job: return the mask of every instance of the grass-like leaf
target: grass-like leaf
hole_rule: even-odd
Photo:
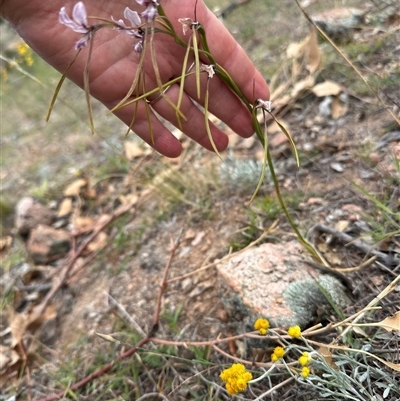
[[[81,50],[82,49],[78,50],[74,58],[69,65],[63,74],[58,83],[55,90],[49,106],[48,112],[46,116],[46,122],[48,122],[50,118],[53,109],[60,90],[71,68],[72,67],[81,51]]]
[[[89,117],[90,126],[92,135],[94,135],[95,130],[94,127],[94,123],[93,116],[92,107],[90,99],[90,92],[89,69],[93,48],[93,45],[95,33],[95,31],[93,31],[92,36],[89,42],[89,46],[88,57],[87,62],[85,66],[83,78],[83,83],[85,94],[88,111]]]
[[[205,96],[204,111],[205,125],[208,137],[214,151],[218,156],[221,160],[223,160],[217,148],[213,139],[209,124],[208,112],[209,94],[209,86],[210,78],[207,79],[207,84]]]
[[[268,164],[268,157],[269,149],[268,142],[267,127],[265,123],[264,129],[264,133],[262,134],[261,133],[260,125],[257,118],[257,110],[254,106],[252,115],[253,121],[253,126],[257,127],[256,130],[258,136],[262,135],[263,139],[262,144],[263,144],[264,152],[264,157],[262,170],[260,178],[256,188],[251,198],[249,203],[252,203],[259,190],[260,189],[265,177],[266,171]],[[264,109],[263,111],[264,115],[265,115]],[[265,122],[265,117],[264,120]]]
[[[198,99],[200,99],[201,94],[200,81],[200,62],[198,44],[197,38],[197,34],[196,30],[193,30],[192,39],[193,45],[193,49],[195,60],[196,83],[197,95]],[[207,85],[208,87],[208,82]]]
[[[154,39],[155,34],[154,30],[154,26],[151,30],[150,39],[150,51],[151,55],[152,63],[154,70],[158,87],[160,94],[165,101],[174,109],[176,113],[178,113],[180,117],[187,121],[187,119],[183,114],[177,107],[169,98],[165,93],[162,82],[158,66],[158,64],[155,52]]]
[[[144,57],[146,53],[147,46],[146,45],[147,41],[145,39],[143,42],[143,49],[141,54],[133,82],[129,90],[123,99],[113,108],[108,113],[112,113],[119,109],[119,108],[123,107],[124,104],[130,97],[139,84],[140,76],[142,72],[143,63],[144,61]]]
[[[292,137],[288,131],[286,129],[279,121],[271,112],[267,111],[279,127],[284,134],[288,139],[290,143],[293,150],[293,152],[295,156],[297,167],[300,167],[300,162],[298,154],[297,149],[294,142]]]
[[[177,108],[179,111],[181,106],[183,95],[185,82],[187,66],[189,56],[190,52],[190,42],[192,38],[193,37],[190,37],[183,62],[182,69],[181,79],[180,83],[178,99],[177,104]],[[182,126],[180,118],[178,113],[176,113],[176,116],[179,129],[182,131]]]

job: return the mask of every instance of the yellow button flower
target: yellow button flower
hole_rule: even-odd
[[[311,358],[308,354],[308,352],[303,352],[302,356],[300,356],[298,360],[299,362],[302,366],[306,366],[311,360]]]
[[[300,326],[296,325],[289,328],[287,334],[288,332],[288,335],[294,338],[300,338],[301,336],[301,330]]]
[[[307,378],[308,377],[310,373],[310,369],[306,366],[305,365],[302,369],[301,374],[303,378]]]
[[[28,45],[25,43],[22,43],[18,44],[17,48],[17,52],[21,55],[25,55],[28,51],[30,49]]]
[[[243,364],[237,363],[231,366],[230,368],[226,369],[220,374],[220,378],[225,382],[227,391],[231,396],[245,390],[247,386],[247,382],[252,379],[252,373],[248,372]]]
[[[254,328],[259,331],[261,335],[266,335],[267,332],[270,325],[269,321],[266,319],[258,318],[254,324]]]
[[[285,351],[283,347],[282,347],[279,346],[275,348],[273,354],[272,352],[271,358],[272,362],[275,362],[284,357]]]

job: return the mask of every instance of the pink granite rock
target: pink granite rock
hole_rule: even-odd
[[[313,268],[305,262],[307,256],[302,247],[296,241],[280,244],[264,244],[233,257],[225,263],[221,263],[217,267],[224,298],[229,312],[237,318],[243,318],[247,316],[260,316],[268,318],[273,326],[284,328],[292,325],[299,324],[303,330],[314,321],[320,308],[325,306],[329,309],[329,302],[318,286],[322,286],[336,304],[342,308],[348,306],[350,302],[346,295],[344,286],[338,279]]]

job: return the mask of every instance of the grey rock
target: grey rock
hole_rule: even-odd
[[[71,247],[71,239],[69,233],[64,230],[57,230],[51,227],[43,225],[40,225],[32,230],[27,245],[28,253],[36,264],[45,264],[53,257],[67,253]]]
[[[333,38],[343,38],[349,36],[355,28],[359,28],[362,23],[364,22],[365,10],[349,7],[343,7],[341,8],[336,8],[322,12],[324,13],[316,14],[311,16],[312,20],[326,33]]]
[[[40,224],[50,226],[54,222],[55,218],[55,213],[48,208],[34,201],[34,199],[30,197],[23,197],[18,203],[16,207],[16,218],[15,225],[17,229],[18,234],[24,237],[28,236],[32,229],[36,227]]]

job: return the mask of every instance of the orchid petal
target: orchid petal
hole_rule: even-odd
[[[73,10],[72,15],[74,21],[81,26],[87,28],[88,25],[87,20],[87,14],[86,9],[83,2],[79,2],[74,6]]]
[[[73,30],[80,28],[76,23],[76,22],[71,19],[66,12],[65,6],[60,9],[59,16],[59,22],[64,25]]]
[[[127,20],[131,22],[132,26],[133,27],[137,27],[141,25],[141,20],[138,13],[137,12],[132,10],[128,7],[126,7],[124,11],[124,16]]]
[[[148,5],[150,2],[150,0],[136,0],[137,3],[142,6],[148,6]]]
[[[148,6],[146,10],[145,11],[141,13],[141,15],[147,22],[149,21],[153,21],[157,15],[157,8],[153,6]]]
[[[88,43],[91,38],[91,37],[90,33],[88,33],[81,38],[81,39],[76,42],[75,47],[78,51],[79,50],[87,46]]]
[[[71,19],[66,12],[65,6],[60,9],[59,16],[59,22],[69,28],[76,32],[84,34],[88,32],[88,28],[79,24],[74,20]]]
[[[140,54],[141,52],[142,54],[143,48],[143,43],[144,42],[140,41],[136,43],[134,47],[135,52]]]
[[[128,29],[128,28],[125,23],[122,19],[116,20],[112,15],[111,17],[112,21],[120,27],[124,29]]]

